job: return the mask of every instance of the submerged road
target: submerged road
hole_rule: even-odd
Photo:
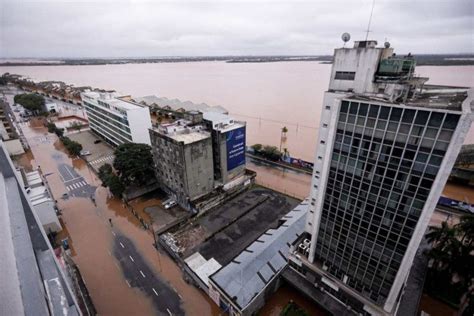
[[[151,297],[156,308],[160,315],[185,315],[180,303],[181,298],[174,288],[157,276],[155,274],[137,251],[132,241],[117,231],[111,230],[114,237],[113,255],[117,259],[126,279],[128,286],[138,288]]]

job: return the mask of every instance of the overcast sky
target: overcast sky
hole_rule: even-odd
[[[237,55],[307,55],[332,54],[333,48],[341,46],[340,34],[348,31],[354,39],[364,39],[373,0],[257,1],[178,1],[64,0],[0,0],[0,57],[6,58],[25,57],[137,57],[170,56]],[[369,39],[376,39],[381,43],[387,38],[400,53],[474,53],[474,0],[376,0]]]

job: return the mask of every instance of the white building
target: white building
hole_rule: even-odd
[[[89,125],[92,131],[103,138],[111,145],[116,146],[126,143],[142,143],[150,145],[150,138],[148,129],[152,127],[150,115],[148,107],[127,101],[127,96],[120,96],[118,93],[86,92],[81,94],[82,101],[89,121]]]
[[[440,195],[472,122],[474,105],[474,91],[467,88],[424,85],[428,78],[414,77],[415,61],[412,56],[396,56],[388,44],[384,48],[376,47],[377,41],[356,41],[353,48],[340,48],[335,50],[329,88],[324,97],[310,196],[310,206],[305,229],[306,235],[296,244],[290,257],[290,266],[304,275],[308,281],[322,291],[348,314],[371,315],[396,315],[414,259]],[[334,314],[342,313],[333,309]]]
[[[37,170],[30,172],[25,172],[23,168],[20,171],[22,181],[29,200],[46,233],[54,232],[58,232],[62,230],[56,211],[56,206],[55,202],[47,188],[44,184],[43,180],[39,171]]]
[[[51,102],[47,101],[46,103],[45,101],[45,108],[47,112],[52,112],[50,113],[56,112],[58,111],[58,107],[56,103],[55,102]]]

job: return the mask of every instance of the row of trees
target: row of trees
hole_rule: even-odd
[[[46,126],[48,128],[48,132],[53,133],[55,133],[59,138],[63,137],[64,131],[64,129],[62,128],[57,128],[57,127],[54,123],[50,122],[48,122]]]
[[[267,145],[263,146],[262,144],[255,144],[250,147],[254,150],[255,154],[259,155],[267,159],[273,161],[277,161],[281,159],[282,153],[276,146],[271,146]]]
[[[45,100],[43,96],[37,94],[31,93],[25,93],[23,94],[19,94],[14,96],[14,102],[21,105],[26,109],[31,112],[35,114],[38,114],[44,111]]]
[[[430,259],[431,267],[428,271],[426,288],[429,293],[435,296],[443,299],[453,305],[458,306],[462,310],[464,310],[463,315],[474,315],[474,286],[473,282],[474,278],[474,215],[466,215],[461,218],[459,223],[453,226],[449,226],[447,222],[443,222],[440,227],[431,227],[427,236],[427,240],[432,243],[432,247],[427,253],[428,258]]]
[[[100,167],[98,176],[101,180],[104,187],[108,187],[111,193],[115,196],[120,197],[126,188],[132,186],[136,186],[137,187],[149,184],[155,181],[154,167],[153,159],[150,146],[145,144],[127,143],[129,144],[122,144],[115,149],[115,159],[112,167],[110,164],[106,164]]]
[[[81,144],[77,142],[72,140],[69,138],[65,136],[64,136],[60,138],[66,149],[69,153],[70,154],[74,156],[79,156],[83,148]]]

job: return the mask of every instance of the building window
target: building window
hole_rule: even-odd
[[[320,141],[321,144],[325,144],[325,141],[323,140]]]
[[[329,106],[325,106],[326,109],[329,110],[332,108]]]
[[[354,80],[355,78],[355,72],[340,71],[336,71],[335,78],[337,80]]]
[[[323,124],[323,128],[327,128],[328,126],[328,124],[324,123]]]
[[[320,156],[318,156],[318,160],[322,160],[322,157]]]

